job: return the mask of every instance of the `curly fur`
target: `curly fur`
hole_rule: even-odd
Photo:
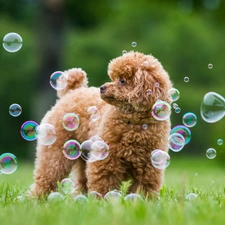
[[[163,183],[164,171],[154,168],[151,163],[150,156],[151,152],[155,149],[161,149],[168,152],[168,138],[170,131],[170,120],[158,121],[151,116],[151,109],[154,103],[159,99],[171,103],[171,99],[168,92],[172,85],[168,75],[158,60],[152,56],[136,52],[129,52],[111,61],[108,66],[108,72],[111,82],[106,83],[99,88],[91,87],[87,87],[87,83],[86,73],[80,69],[73,69],[65,71],[68,76],[69,83],[66,89],[57,92],[59,97],[54,107],[43,118],[42,123],[49,123],[56,127],[57,135],[57,139],[55,143],[49,146],[43,146],[37,142],[37,150],[34,174],[34,183],[31,187],[31,194],[39,196],[56,190],[57,182],[68,176],[72,170],[77,189],[76,192],[83,192],[96,191],[104,195],[109,191],[115,189],[119,189],[122,181],[131,180],[132,182],[128,192],[141,192],[145,195],[151,197],[153,192],[158,192]],[[106,159],[93,162],[86,162],[79,158],[76,160],[70,160],[64,157],[62,151],[62,147],[65,142],[70,139],[76,139],[81,143],[95,135],[99,135],[110,147],[109,155]],[[62,117],[68,112],[75,112],[80,118],[80,125],[78,129],[72,132],[64,129],[62,125]],[[101,118],[94,122],[89,120],[89,115],[87,112],[88,106],[95,106],[100,110]],[[146,123],[148,127],[145,131],[142,127]],[[154,84],[159,82],[159,88]],[[151,95],[147,92],[151,89]]]

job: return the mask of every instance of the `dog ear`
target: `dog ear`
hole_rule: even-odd
[[[133,90],[129,93],[129,103],[134,107],[136,111],[145,111],[150,110],[152,106],[157,100],[161,100],[166,101],[170,104],[170,98],[168,94],[168,89],[171,85],[167,75],[162,79],[165,74],[154,76],[154,70],[150,71],[151,70],[145,70],[141,68],[139,68],[136,72],[134,76],[134,80],[133,84],[134,84]],[[161,77],[161,79],[157,81],[157,77]],[[166,81],[168,78],[168,82]]]

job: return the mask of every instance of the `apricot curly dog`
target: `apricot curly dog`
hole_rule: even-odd
[[[52,191],[56,191],[57,183],[74,171],[74,180],[76,184],[76,193],[81,192],[86,193],[92,191],[96,191],[104,195],[110,190],[119,189],[122,181],[131,180],[131,185],[129,189],[129,193],[142,192],[146,197],[151,197],[152,193],[159,192],[163,183],[164,171],[153,167],[150,158],[151,152],[155,149],[159,149],[168,152],[168,139],[171,127],[169,119],[163,121],[159,121],[153,118],[151,112],[152,106],[157,100],[161,100],[171,103],[171,98],[167,91],[173,86],[168,75],[158,60],[151,55],[147,55],[137,52],[129,52],[112,60],[108,66],[108,72],[111,82],[106,83],[99,88],[91,87],[87,87],[88,81],[85,72],[80,69],[71,69],[65,72],[68,76],[68,86],[64,89],[57,92],[59,99],[54,106],[43,118],[42,123],[50,123],[56,128],[57,136],[57,140],[51,146],[45,146],[38,143],[36,157],[34,175],[34,183],[31,187],[30,194],[37,196],[45,195]],[[75,160],[67,159],[62,152],[63,144],[70,139],[74,139],[81,143],[95,135],[100,136],[109,146],[109,156],[105,159],[92,162],[86,162],[80,157]],[[80,125],[76,131],[66,131],[62,125],[62,119],[65,113],[75,112],[80,117]],[[101,113],[101,117],[96,121],[90,121],[87,109],[91,106],[96,106]],[[143,124],[146,124],[147,129],[143,129]]]

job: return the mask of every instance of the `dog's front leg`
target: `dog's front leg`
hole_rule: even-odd
[[[130,193],[137,193],[142,195],[150,199],[156,196],[157,198],[160,189],[163,184],[164,174],[164,170],[154,168],[150,161],[149,163],[145,164],[145,166],[140,166],[134,165],[134,168],[138,168],[133,170],[133,182],[128,191]]]
[[[112,190],[119,189],[122,181],[123,181],[125,173],[125,170],[117,159],[108,157],[104,160],[101,160],[93,162],[88,162],[87,164],[87,168],[86,173],[88,182],[87,183],[89,193],[91,191],[95,191],[99,192],[103,196],[108,192]]]

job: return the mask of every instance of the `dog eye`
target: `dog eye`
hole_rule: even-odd
[[[127,82],[122,78],[118,81],[122,84],[125,84]]]

